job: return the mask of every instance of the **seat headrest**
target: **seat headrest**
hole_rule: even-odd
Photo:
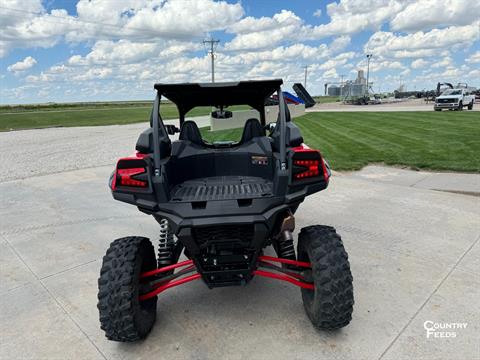
[[[252,118],[247,120],[245,124],[240,142],[241,143],[243,143],[249,141],[255,137],[261,137],[266,135],[265,130],[260,123],[258,119]]]
[[[196,123],[192,121],[185,121],[182,126],[181,129],[179,136],[179,140],[182,140],[189,141],[195,144],[199,145],[203,145],[204,143],[199,129]]]
[[[152,128],[148,128],[140,134],[136,144],[136,149],[138,152],[146,154],[154,152],[153,129]],[[171,150],[171,142],[168,135],[160,135],[159,138],[160,150],[160,154],[161,158],[165,158],[170,156]]]

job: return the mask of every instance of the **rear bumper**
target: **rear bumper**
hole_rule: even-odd
[[[265,224],[268,230],[273,230],[276,217],[279,213],[287,210],[299,204],[287,204],[279,198],[275,198],[275,202],[272,198],[269,199],[253,199],[252,204],[245,207],[239,206],[236,200],[218,201],[207,202],[206,208],[200,209],[196,209],[192,207],[191,203],[186,203],[179,208],[177,203],[173,208],[169,209],[168,204],[162,204],[161,210],[157,211],[152,214],[158,222],[163,218],[168,219],[174,233],[178,235],[183,228],[190,228],[229,225],[258,224],[257,223]]]

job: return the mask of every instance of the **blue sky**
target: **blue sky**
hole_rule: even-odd
[[[288,89],[295,82],[303,82],[303,66],[309,65],[308,90],[314,94],[323,94],[325,83],[338,83],[342,79],[354,79],[358,70],[366,68],[365,55],[372,52],[371,75],[374,91],[391,91],[404,83],[409,90],[432,89],[438,81],[464,82],[480,87],[480,2],[465,0],[435,0],[435,7],[427,0],[271,1],[155,0],[0,0],[0,103],[24,103],[147,99],[153,98],[153,82],[210,81],[210,63],[201,40],[210,37],[220,39],[216,59],[216,81],[269,78],[283,78]]]

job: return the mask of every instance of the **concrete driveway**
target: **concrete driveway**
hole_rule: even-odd
[[[131,153],[140,125],[111,127],[55,129],[57,149],[42,140],[53,130],[36,130],[0,134],[0,158],[3,178],[0,186],[0,359],[215,359],[219,358],[232,359],[476,359],[480,358],[480,197],[433,190],[429,186],[417,187],[405,178],[393,182],[388,176],[379,179],[378,170],[334,176],[328,190],[308,198],[297,213],[297,229],[312,224],[326,224],[335,226],[344,239],[352,267],[356,302],[351,325],[337,332],[321,332],[313,329],[303,310],[298,287],[258,277],[245,287],[208,290],[202,282],[191,283],[168,291],[160,295],[157,322],[151,334],[145,341],[134,344],[120,344],[107,341],[100,330],[96,305],[97,281],[102,256],[113,238],[129,235],[144,235],[156,240],[158,227],[153,219],[137,211],[134,207],[114,201],[107,188],[107,179],[113,167],[113,157]],[[456,330],[456,337],[426,337],[425,321],[429,324],[467,323],[466,328]],[[16,161],[14,154],[2,150],[6,143],[15,144],[12,137],[29,139],[31,156],[23,155],[23,145],[13,149],[23,161]],[[95,150],[88,152],[85,143],[101,139]],[[64,166],[49,162],[48,151]],[[29,176],[27,164],[31,164],[36,171]],[[70,131],[72,136],[66,140],[60,140]],[[58,152],[68,143],[68,152]],[[35,164],[36,153],[40,159],[41,164]]]

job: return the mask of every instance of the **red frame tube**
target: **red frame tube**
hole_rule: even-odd
[[[296,278],[300,280],[304,280],[304,277],[301,275],[297,273],[285,271],[282,273],[284,273],[289,276]],[[262,263],[264,264],[275,265],[265,261],[261,261],[259,265],[260,265],[261,268]]]
[[[178,280],[174,280],[162,285],[158,287],[154,290],[148,293],[139,296],[139,300],[141,301],[146,300],[155,296],[167,289],[186,283],[195,280],[199,279],[201,276],[200,274],[196,273]]]
[[[164,272],[181,267],[194,264],[192,260],[187,260],[182,262],[181,262],[163,267],[159,269],[157,269],[140,274],[140,278],[150,277],[151,276]]]
[[[252,272],[255,275],[271,278],[288,282],[305,289],[313,290],[314,289],[314,285],[312,284],[299,281],[289,276],[280,274],[272,273],[267,271],[261,270],[256,270]]]
[[[164,285],[170,282],[176,280],[174,279],[170,279],[172,280],[161,281],[157,283],[153,284],[153,286],[152,286],[154,289]],[[190,266],[182,270],[183,271],[187,271],[187,273],[193,271],[195,268],[195,266],[193,265]],[[179,276],[181,276],[180,274]]]
[[[300,267],[311,268],[311,263],[293,260],[274,257],[268,256],[259,256],[258,259],[260,261],[270,261],[275,262],[292,265],[298,266]]]
[[[299,287],[311,290],[314,290],[314,284],[305,282],[302,276],[294,273],[284,274],[273,273],[268,271],[256,269],[251,274],[288,282]],[[139,296],[139,300],[141,301],[149,299],[170,288],[199,279],[202,276],[198,273],[196,273],[176,280],[172,280],[154,285],[155,289],[145,294]],[[140,274],[141,279],[153,276],[176,268],[187,267],[185,270],[191,270],[195,266],[192,260],[188,260],[181,262],[150,271]],[[268,256],[258,256],[258,262],[274,262],[306,268],[311,268],[311,263]]]

